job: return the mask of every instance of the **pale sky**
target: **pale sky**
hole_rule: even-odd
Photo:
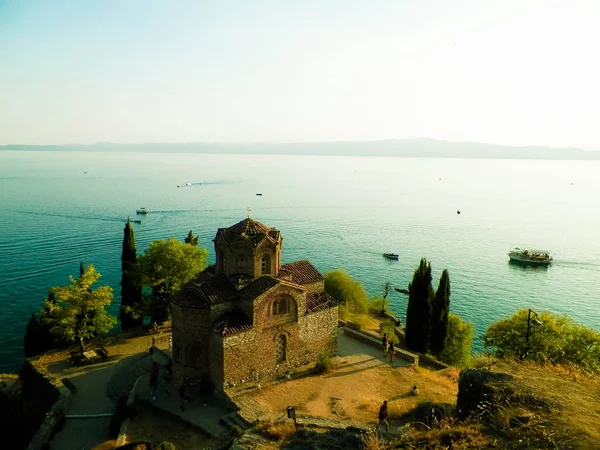
[[[143,0],[0,0],[0,144],[59,144],[100,142],[299,141],[366,140],[422,137],[516,145],[569,146],[600,150],[600,0],[579,1],[525,0],[272,0],[165,1]]]

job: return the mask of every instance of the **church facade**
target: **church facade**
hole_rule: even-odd
[[[280,231],[248,218],[230,227],[218,229],[214,240],[216,263],[202,272],[172,299],[171,307],[173,330],[173,366],[175,379],[193,386],[208,378],[218,388],[225,388],[249,381],[280,374],[299,366],[317,361],[321,353],[335,353],[337,342],[338,302],[324,292],[324,278],[306,259],[281,266],[281,251],[283,240]]]

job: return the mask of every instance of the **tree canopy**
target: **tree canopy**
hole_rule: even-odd
[[[194,235],[191,229],[184,241],[187,245],[188,244],[195,246],[198,246],[199,238],[199,236],[194,236]]]
[[[70,277],[70,285],[51,288],[54,300],[46,300],[41,320],[48,326],[51,334],[67,341],[78,341],[82,352],[84,348],[83,341],[99,334],[110,331],[116,323],[116,319],[104,309],[111,304],[113,300],[112,288],[108,286],[102,286],[92,291],[92,285],[101,277],[92,264],[85,268],[83,275],[78,278]]]
[[[165,320],[168,316],[168,303],[171,295],[179,290],[194,277],[206,267],[208,254],[206,249],[201,249],[196,246],[186,244],[172,237],[167,240],[159,240],[152,242],[144,254],[137,259],[140,267],[144,286],[151,288],[152,292],[149,299],[150,313],[153,320]]]
[[[512,317],[497,321],[488,328],[484,336],[484,345],[492,349],[493,353],[499,357],[510,357],[519,358],[523,356],[540,363],[548,363],[564,365],[573,365],[583,372],[600,374],[600,333],[578,324],[566,315],[556,315],[549,312],[534,313],[530,324],[529,342],[527,342],[528,309],[518,310]]]
[[[326,292],[341,303],[341,310],[345,309],[349,312],[356,313],[364,313],[368,311],[367,294],[361,282],[351,277],[347,272],[342,269],[338,269],[325,274],[325,279],[324,283]]]
[[[406,340],[406,344],[409,349],[422,353],[426,353],[429,349],[431,330],[431,318],[432,304],[434,293],[432,286],[431,264],[423,257],[414,273],[412,281],[409,286],[409,299],[407,309],[407,315],[405,332]]]

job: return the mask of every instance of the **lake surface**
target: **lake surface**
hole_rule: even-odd
[[[567,313],[578,322],[600,330],[600,201],[600,161],[497,160],[294,156],[0,151],[0,372],[16,371],[22,359],[22,339],[30,313],[39,311],[50,286],[67,284],[69,274],[79,274],[79,263],[94,264],[103,277],[99,281],[115,288],[115,301],[110,310],[117,315],[120,301],[121,251],[124,221],[143,205],[152,211],[133,227],[139,254],[154,240],[172,236],[183,240],[190,229],[200,236],[200,245],[207,248],[214,263],[213,239],[218,227],[227,227],[245,218],[250,205],[254,219],[281,230],[284,238],[282,263],[307,258],[322,272],[342,267],[363,282],[370,295],[381,294],[383,284],[389,280],[395,287],[406,288],[421,257],[432,261],[435,288],[442,270],[448,268],[451,280],[451,310],[476,325],[475,349],[482,349],[479,337],[492,322],[521,308]],[[530,246],[551,250],[556,260],[549,269],[509,265],[507,252],[515,246]],[[392,309],[404,318],[408,297],[393,291],[390,298]],[[386,261],[381,255],[386,251],[400,254],[399,261]],[[191,186],[176,188],[189,182]]]

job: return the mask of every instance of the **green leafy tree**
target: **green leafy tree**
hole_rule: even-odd
[[[466,367],[470,364],[473,333],[473,325],[464,321],[457,315],[449,313],[448,318],[447,338],[445,347],[439,355],[440,360],[449,365],[460,367]]]
[[[426,353],[429,349],[430,344],[432,301],[434,296],[434,292],[432,286],[431,264],[427,262],[423,257],[414,273],[413,279],[409,286],[409,298],[407,310],[406,329],[405,327],[406,344],[409,349],[422,353]]]
[[[82,353],[84,350],[84,340],[106,332],[110,331],[116,322],[115,318],[107,313],[105,308],[111,304],[113,300],[112,288],[108,286],[103,286],[92,291],[92,286],[101,276],[95,269],[93,265],[88,265],[84,273],[80,278],[69,277],[71,282],[68,286],[51,288],[56,301],[46,301],[44,310],[48,311],[43,320],[50,328],[51,334],[67,341],[78,341]]]
[[[441,275],[438,287],[433,300],[431,322],[431,336],[430,343],[431,351],[435,354],[440,354],[444,349],[446,345],[448,334],[448,322],[450,302],[450,281],[448,271],[444,270]]]
[[[527,358],[540,363],[548,363],[574,366],[583,372],[596,374],[600,373],[600,333],[575,323],[572,319],[565,315],[555,315],[549,312],[535,313],[529,318],[529,310],[525,309],[517,312],[509,318],[497,321],[489,327],[484,336],[484,345],[491,349],[496,356],[501,357]],[[530,328],[529,339],[527,339],[527,332],[528,320]]]
[[[186,237],[184,241],[187,245],[188,244],[195,246],[198,246],[199,238],[199,236],[194,236],[192,230],[190,230],[187,237]]]
[[[121,298],[120,318],[122,331],[141,325],[143,321],[143,305],[141,276],[137,260],[137,255],[134,232],[129,219],[124,228],[124,234],[121,259],[122,265]]]
[[[352,278],[345,270],[338,269],[325,274],[325,279],[324,283],[326,292],[340,302],[342,306],[352,313],[364,313],[368,311],[368,299],[367,294],[361,282]]]
[[[174,238],[166,240],[158,240],[153,242],[142,256],[138,260],[143,278],[143,284],[151,289],[152,293],[148,298],[148,309],[153,321],[165,321],[168,317],[169,311],[168,306],[171,295],[177,292],[187,283],[206,267],[208,252],[204,249],[183,243]]]

